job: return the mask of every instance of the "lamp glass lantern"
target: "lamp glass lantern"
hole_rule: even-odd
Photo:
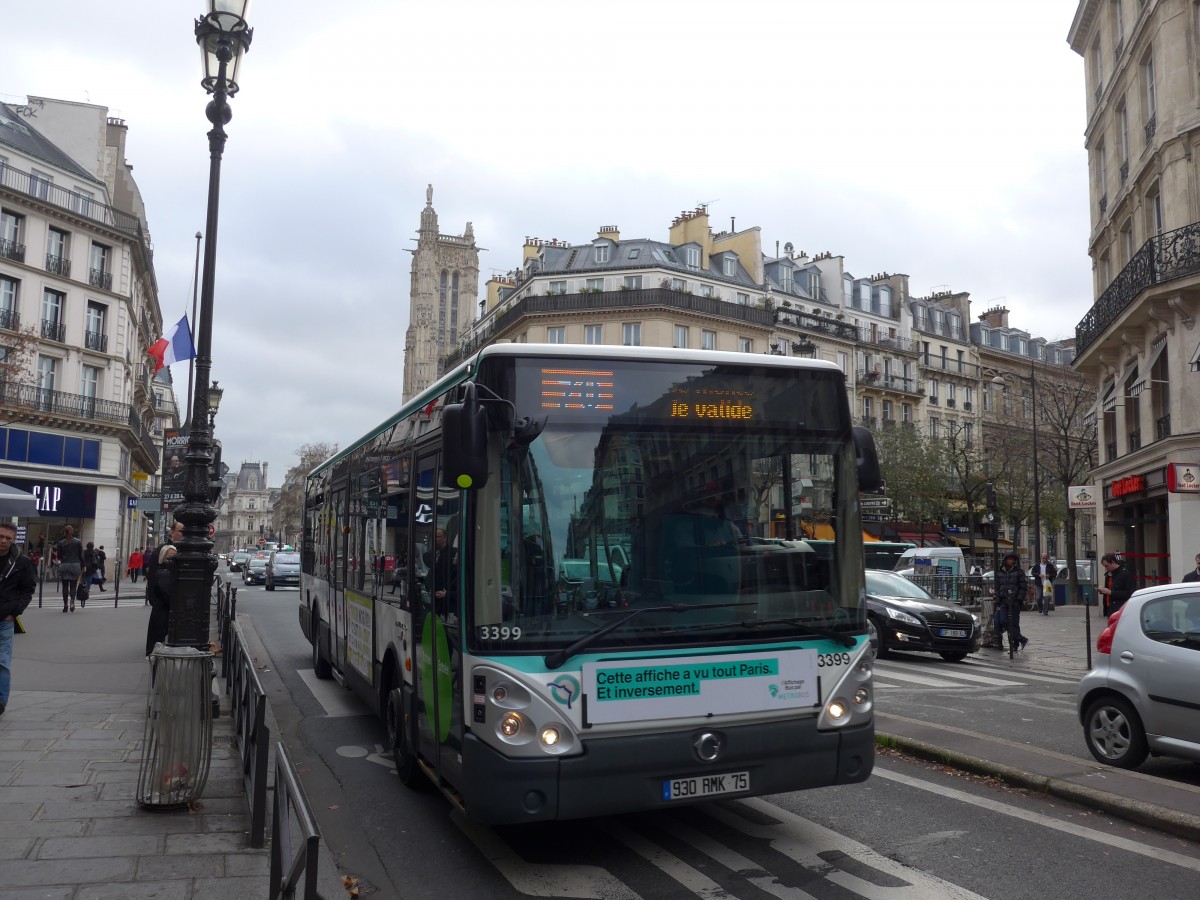
[[[204,75],[202,84],[208,93],[222,92],[231,97],[237,93],[240,63],[252,36],[252,29],[246,23],[251,0],[208,0],[206,16],[196,22],[196,36],[201,52]],[[221,71],[222,56],[225,57],[225,71],[223,80]]]
[[[208,392],[208,404],[210,415],[215,417],[225,389],[219,387],[218,381],[214,380]]]

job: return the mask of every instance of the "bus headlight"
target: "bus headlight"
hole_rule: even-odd
[[[542,744],[546,747],[554,747],[559,743],[561,736],[557,726],[551,725],[542,728],[539,736]]]
[[[498,726],[500,733],[507,738],[514,738],[520,733],[522,726],[522,719],[517,713],[509,712],[500,719]]]
[[[845,703],[842,699],[838,698],[831,701],[826,708],[826,714],[833,724],[840,724],[848,716],[848,710]]]
[[[862,706],[870,702],[870,692],[865,686],[863,687],[859,687],[856,691],[853,700],[856,705]]]

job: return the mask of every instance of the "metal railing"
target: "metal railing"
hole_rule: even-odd
[[[1171,435],[1171,416],[1168,414],[1156,419],[1155,423],[1156,433],[1156,440],[1161,440]]]
[[[50,204],[68,210],[77,215],[102,223],[139,240],[146,249],[148,256],[150,252],[139,218],[128,213],[98,202],[91,197],[79,192],[72,191],[6,165],[0,168],[0,186],[31,196]]]
[[[1153,237],[1140,248],[1102,294],[1076,327],[1076,349],[1078,355],[1098,339],[1108,327],[1114,323],[1142,292],[1153,286],[1200,273],[1200,221]]]
[[[4,329],[16,331],[20,329],[20,317],[19,312],[15,309],[0,309],[0,329]]]
[[[86,331],[84,339],[84,345],[85,349],[101,352],[107,352],[107,335],[100,332]]]
[[[26,249],[24,244],[8,239],[0,239],[0,257],[11,259],[20,262],[24,262]]]
[[[41,337],[59,342],[65,343],[65,339],[66,327],[64,323],[53,320],[42,319],[41,324]]]
[[[275,752],[275,772],[269,883],[268,897],[272,900],[326,900],[317,887],[319,859],[320,832],[294,766],[283,743],[277,742]],[[293,848],[292,818],[293,814],[300,829],[298,847]]]
[[[91,268],[89,271],[89,285],[100,289],[111,290],[112,274],[100,269]]]
[[[236,599],[237,589],[228,582],[218,579],[216,583],[216,609],[218,636],[218,642],[222,648],[229,647],[231,639],[231,624],[236,616]],[[230,655],[223,652],[221,678],[229,679],[230,667]],[[151,497],[151,492],[142,492],[142,498]]]
[[[266,694],[254,666],[253,657],[248,653],[240,626],[231,617],[226,624],[229,636],[227,644],[223,644],[224,665],[227,671],[226,692],[231,697],[231,714],[235,727],[235,737],[242,763],[242,777],[249,801],[251,814],[250,844],[258,849],[265,845],[265,829],[267,809],[267,791],[269,732],[266,722]]]
[[[46,254],[45,268],[47,272],[69,278],[71,269],[71,260],[63,257],[50,254]]]

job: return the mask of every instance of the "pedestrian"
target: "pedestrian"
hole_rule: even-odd
[[[64,529],[64,537],[55,544],[55,553],[57,557],[57,571],[63,597],[63,612],[74,611],[78,586],[83,570],[83,557],[84,549],[80,540],[76,538],[73,526],[67,525]]]
[[[1007,632],[1009,639],[1009,650],[1010,656],[1018,650],[1022,650],[1028,645],[1028,638],[1023,636],[1020,629],[1020,615],[1028,587],[1028,580],[1026,574],[1019,564],[1019,555],[1010,551],[1004,558],[1002,565],[995,577],[995,585],[997,612],[997,634],[999,639],[1001,624]]]
[[[107,557],[103,544],[96,549],[96,562],[97,566],[94,581],[98,586],[100,591],[104,593],[106,580],[105,569],[105,565]]]
[[[37,575],[30,557],[22,555],[15,541],[17,530],[15,525],[8,521],[0,521],[0,716],[4,712],[9,698],[13,644],[16,618],[24,611],[31,601],[37,582]]]
[[[176,519],[168,540],[158,546],[144,563],[147,601],[151,607],[146,640],[146,655],[150,656],[156,644],[165,642],[168,636],[171,595],[171,571],[164,564],[176,554],[177,550],[174,542],[181,540],[183,536],[183,524]]]
[[[1105,572],[1105,586],[1097,589],[1099,593],[1105,596],[1103,614],[1106,618],[1116,612],[1131,596],[1135,588],[1133,574],[1124,561],[1113,553],[1107,553],[1100,559]]]
[[[1047,615],[1054,610],[1053,583],[1058,574],[1058,570],[1051,561],[1048,552],[1042,552],[1040,562],[1031,567],[1030,575],[1040,606],[1040,614]]]
[[[142,548],[138,547],[129,555],[127,573],[132,583],[136,583],[143,567],[143,561]]]
[[[1197,554],[1195,560],[1196,566],[1194,569],[1183,576],[1182,582],[1200,582],[1200,554]]]

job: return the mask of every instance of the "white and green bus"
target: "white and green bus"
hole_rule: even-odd
[[[873,700],[858,494],[879,485],[878,465],[869,432],[852,427],[843,374],[828,362],[765,355],[605,346],[502,344],[485,347],[364,437],[315,468],[307,478],[299,617],[318,677],[335,677],[360,694],[382,717],[403,783],[431,781],[479,822],[503,823],[572,818],[678,805],[710,797],[756,795],[866,780],[874,760]],[[800,513],[815,508],[836,528],[833,551],[817,554],[798,537]],[[761,541],[782,509],[798,524],[786,543]]]

